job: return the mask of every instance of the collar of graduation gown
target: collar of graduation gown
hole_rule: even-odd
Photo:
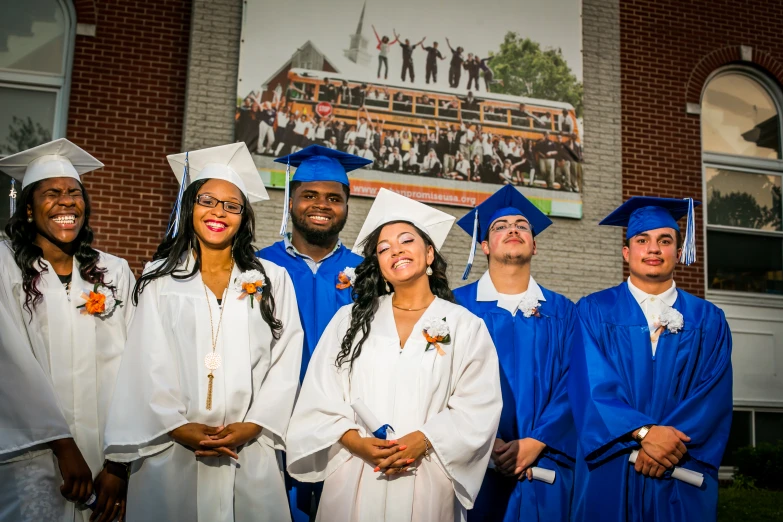
[[[602,315],[606,318],[608,323],[619,325],[632,326],[643,326],[647,327],[648,323],[643,311],[632,294],[629,287],[625,281],[608,291],[605,291],[594,294],[598,297],[595,301],[601,310],[606,312]],[[678,299],[681,291],[677,289],[678,300],[676,299],[672,307],[681,312],[682,299]]]
[[[399,348],[399,336],[396,327],[396,323],[394,319],[392,301],[395,293],[379,297],[379,303],[372,326],[372,333],[374,334],[393,341]],[[424,321],[432,317],[440,319],[444,318],[446,314],[445,306],[447,302],[441,299],[436,296],[434,300],[424,312],[414,326],[408,339],[405,345],[406,346],[411,342],[417,342],[427,343],[422,333],[423,329],[420,325]]]
[[[676,282],[672,281],[672,286],[661,294],[656,295],[648,294],[637,287],[631,282],[630,275],[627,280],[628,289],[641,308],[647,299],[654,297],[660,299],[665,304],[670,307],[673,306],[677,298]]]
[[[490,275],[489,270],[487,270],[478,281],[477,288],[477,301],[482,302],[495,302],[499,301],[501,295],[497,290],[492,281]],[[546,299],[540,287],[531,275],[529,280],[528,289],[520,297],[520,302],[523,295],[531,294],[540,302],[545,302]],[[513,316],[518,309],[518,307],[512,314]]]

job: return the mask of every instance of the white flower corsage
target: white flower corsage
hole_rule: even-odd
[[[234,289],[240,293],[238,299],[243,299],[248,296],[251,296],[251,308],[253,308],[254,301],[260,301],[262,296],[262,290],[266,283],[264,275],[257,270],[249,270],[251,271],[242,272],[234,281]]]
[[[445,355],[445,351],[441,347],[439,343],[443,343],[446,344],[450,342],[450,331],[445,319],[429,318],[424,321],[423,326],[423,334],[427,342],[425,349],[426,352],[432,347],[434,347],[439,355]]]
[[[539,302],[537,297],[529,293],[526,293],[521,300],[518,306],[518,308],[523,314],[526,319],[532,316],[541,317],[538,310],[539,306]]]
[[[338,278],[338,283],[335,288],[342,290],[350,287],[354,285],[356,277],[355,271],[355,267],[347,267],[339,273]]]
[[[684,323],[683,317],[681,313],[673,307],[670,307],[658,317],[654,323],[655,330],[651,337],[651,341],[656,341],[665,328],[674,335],[682,330]]]
[[[116,290],[113,286],[109,286],[101,283],[96,283],[91,291],[82,293],[81,296],[86,302],[76,308],[82,308],[82,314],[97,316],[103,318],[110,316],[116,308],[122,306],[123,302],[115,297]]]

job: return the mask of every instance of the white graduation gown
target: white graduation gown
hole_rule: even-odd
[[[401,351],[390,296],[381,298],[367,339],[350,375],[347,369],[337,370],[335,360],[350,320],[351,304],[341,308],[322,335],[309,366],[289,428],[287,439],[288,472],[296,479],[307,482],[325,481],[316,520],[347,522],[382,521],[389,522],[465,520],[466,510],[471,508],[481,486],[496,433],[502,407],[498,361],[493,342],[483,322],[463,307],[437,298],[421,317]],[[390,423],[398,437],[419,430],[427,436],[434,450],[429,459],[423,459],[417,470],[389,478],[373,471],[373,466],[354,456],[338,442],[349,429],[358,429],[363,437],[369,432],[349,406],[355,399],[361,399],[382,423]],[[422,321],[432,318],[445,318],[450,330],[451,342],[441,345],[446,355],[439,355],[434,348],[425,351],[427,342],[422,333]]]
[[[180,280],[167,276],[154,280],[142,292],[130,331],[109,415],[106,433],[107,457],[116,461],[133,461],[128,494],[127,521],[279,521],[290,520],[281,465],[276,450],[283,450],[284,439],[298,387],[303,337],[293,285],[286,271],[274,263],[262,261],[275,300],[276,316],[284,325],[279,339],[274,341],[271,330],[262,318],[257,301],[251,310],[250,298],[240,299],[232,281],[242,273],[235,265],[225,302],[216,350],[223,363],[214,373],[212,410],[206,410],[208,372],[204,364],[205,356],[212,351],[209,310],[200,272],[190,279]],[[216,426],[249,421],[262,427],[261,435],[240,449],[238,462],[226,457],[196,458],[192,450],[174,442],[167,433],[190,422]],[[208,291],[213,327],[217,329],[220,311],[215,295]],[[194,259],[189,255],[185,270],[189,272]]]
[[[124,303],[111,316],[104,318],[82,314],[78,306],[86,302],[80,296],[94,287],[80,278],[78,262],[74,259],[70,297],[46,261],[40,261],[44,269],[38,287],[44,296],[31,316],[23,308],[25,295],[22,289],[22,275],[13,258],[10,241],[0,243],[0,368],[0,485],[0,521],[87,520],[92,512],[79,509],[62,497],[59,490],[62,480],[56,460],[46,443],[57,439],[73,437],[94,476],[101,470],[103,462],[103,428],[125,341],[127,327],[133,315],[130,297],[134,284],[134,277],[125,260],[100,252],[99,266],[106,268],[105,281],[117,287],[117,298]]]

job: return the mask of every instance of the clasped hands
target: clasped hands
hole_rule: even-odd
[[[535,439],[529,438],[513,440],[506,442],[499,438],[495,439],[493,450],[491,454],[491,458],[495,465],[498,472],[507,477],[522,480],[526,477],[529,482],[533,477],[532,466],[537,460],[540,454],[545,449],[546,444]]]
[[[349,451],[374,467],[374,472],[381,472],[388,476],[406,472],[414,469],[416,465],[424,454],[427,447],[424,434],[418,430],[395,440],[385,440],[372,437],[361,437],[358,430],[352,429],[343,434],[339,442]]]
[[[634,467],[637,472],[650,477],[661,478],[667,470],[672,468],[682,460],[687,451],[684,442],[690,442],[691,438],[682,432],[671,426],[660,426],[656,425],[651,427],[649,431],[642,441]],[[637,429],[631,434],[636,435]]]
[[[193,450],[196,457],[212,457],[224,455],[239,460],[237,448],[245,444],[259,435],[262,429],[258,424],[246,422],[241,422],[221,426],[213,427],[198,423],[188,423],[168,433],[175,441]]]

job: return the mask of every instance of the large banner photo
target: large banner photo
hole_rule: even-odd
[[[583,158],[581,24],[581,0],[483,0],[454,0],[446,3],[436,0],[286,0],[245,0],[235,120],[235,140],[246,142],[267,187],[284,187],[285,168],[272,160],[315,143],[371,159],[372,165],[350,173],[351,195],[373,197],[382,186],[425,203],[472,207],[480,203],[504,184],[514,185],[549,216],[582,218]]]

